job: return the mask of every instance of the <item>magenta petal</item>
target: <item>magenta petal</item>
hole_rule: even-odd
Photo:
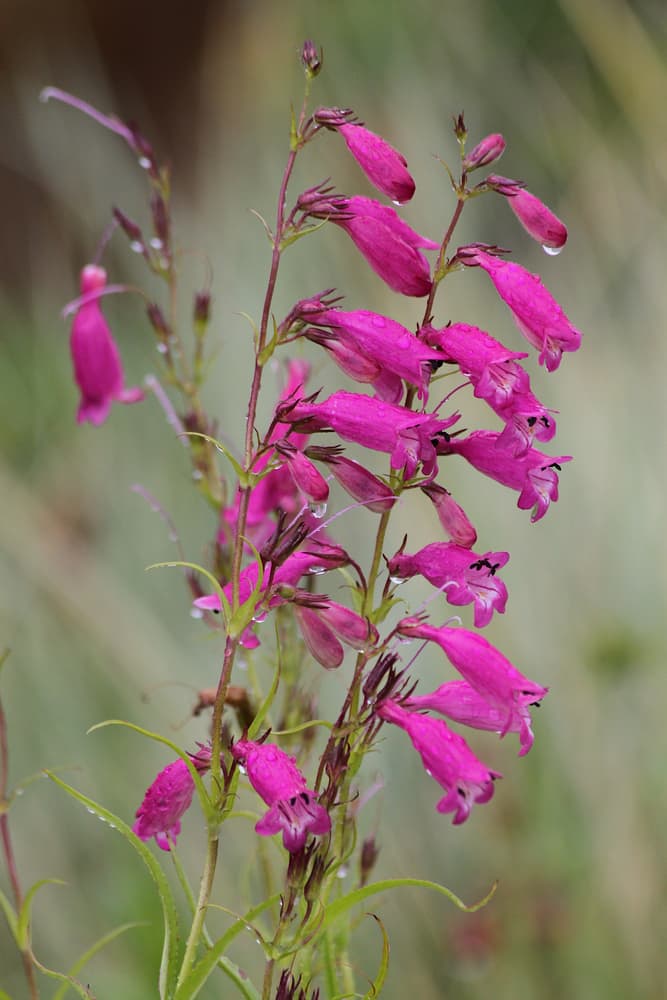
[[[360,125],[352,124],[343,124],[337,129],[345,140],[347,147],[371,182],[380,191],[397,203],[404,203],[411,199],[415,190],[415,183],[408,171],[405,158],[387,142],[379,136]]]

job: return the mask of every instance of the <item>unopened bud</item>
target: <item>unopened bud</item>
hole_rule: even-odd
[[[379,849],[375,841],[375,837],[372,835],[363,841],[360,858],[360,866],[359,870],[360,886],[362,887],[366,884],[379,856]]]
[[[165,317],[160,308],[156,303],[150,303],[147,307],[147,314],[150,322],[153,328],[161,340],[165,341],[168,337],[170,333],[170,329]]]
[[[306,40],[303,44],[301,52],[301,61],[306,73],[307,78],[311,79],[318,75],[323,65],[323,49],[318,50],[316,44],[311,40]]]
[[[478,143],[470,153],[466,155],[463,161],[463,166],[465,170],[470,171],[489,164],[497,160],[504,152],[506,145],[503,135],[495,133],[487,136]]]
[[[463,510],[447,490],[435,483],[432,483],[422,487],[422,491],[432,500],[441,524],[449,538],[456,544],[465,548],[472,548],[477,538],[477,533]]]
[[[143,243],[143,235],[139,226],[119,209],[114,206],[113,211],[114,217],[130,240],[136,243]]]

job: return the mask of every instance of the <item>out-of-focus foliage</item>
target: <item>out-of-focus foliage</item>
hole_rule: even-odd
[[[464,108],[472,139],[500,130],[509,142],[500,171],[522,179],[568,223],[571,240],[560,258],[546,258],[530,242],[500,200],[470,205],[457,238],[511,246],[516,260],[540,273],[586,338],[580,355],[566,357],[556,381],[541,376],[535,391],[561,414],[557,449],[576,457],[561,476],[561,500],[530,532],[512,497],[493,484],[472,494],[463,467],[455,486],[486,547],[510,550],[508,613],[491,631],[505,652],[552,691],[537,719],[537,745],[526,760],[482,733],[474,746],[508,774],[492,803],[456,829],[434,812],[435,794],[403,742],[388,737],[378,765],[387,786],[366,808],[381,848],[377,874],[437,878],[470,902],[501,880],[493,903],[473,916],[449,910],[440,898],[407,893],[376,902],[393,948],[385,996],[533,999],[658,997],[665,983],[665,726],[665,413],[667,218],[667,29],[661,2],[618,0],[472,0],[464,4],[418,0],[193,4],[170,20],[163,4],[21,3],[7,4],[0,165],[5,245],[0,304],[0,571],[3,585],[0,645],[14,649],[1,678],[8,718],[13,782],[46,766],[129,819],[164,756],[155,747],[121,730],[85,731],[104,717],[124,717],[192,743],[206,733],[202,719],[188,719],[198,690],[217,679],[220,649],[188,615],[187,593],[176,571],[144,574],[143,566],[174,555],[164,524],[128,486],[139,481],[171,512],[188,556],[196,561],[215,530],[211,514],[192,494],[183,445],[171,435],[154,401],[116,410],[104,428],[77,427],[62,304],[76,294],[77,271],[91,256],[113,204],[141,216],[143,177],[121,142],[70,110],[36,101],[42,85],[56,84],[124,117],[136,117],[173,163],[185,281],[201,284],[209,255],[215,279],[213,336],[222,351],[208,388],[208,401],[232,441],[241,433],[249,329],[238,312],[258,313],[269,248],[250,207],[271,216],[287,142],[289,102],[300,98],[299,45],[308,36],[326,49],[315,100],[347,106],[405,153],[419,188],[407,220],[433,237],[452,208],[444,172],[433,155],[455,159],[450,117]],[[53,875],[69,885],[44,889],[35,906],[34,947],[42,961],[63,968],[105,931],[129,919],[149,919],[154,925],[123,936],[95,959],[87,974],[99,995],[139,1000],[155,994],[152,972],[159,962],[159,911],[148,877],[122,840],[45,782],[31,785],[12,808],[11,819],[23,882]],[[411,327],[418,317],[361,267],[341,233],[327,231],[297,245],[287,259],[277,307],[334,284],[352,307],[386,310]],[[448,280],[438,317],[476,323],[511,341],[512,323],[480,275],[468,272]],[[134,383],[158,363],[138,299],[127,296],[104,303]],[[304,186],[331,175],[340,190],[370,192],[339,143],[318,142],[298,175]],[[8,933],[0,931],[0,987],[18,998],[25,988]],[[217,901],[226,903],[226,877],[244,864],[245,825],[226,841]],[[395,541],[409,525],[413,548],[439,536],[438,526],[406,503]],[[185,866],[195,881],[203,840],[195,815],[187,817],[182,843]],[[140,280],[139,265],[116,237],[108,264],[113,280]],[[376,930],[370,926],[357,958],[370,979],[378,962]],[[425,681],[443,678],[443,661],[434,655],[423,667]],[[256,946],[250,937],[235,957],[252,968]]]

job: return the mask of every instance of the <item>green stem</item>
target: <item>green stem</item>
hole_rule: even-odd
[[[207,911],[215,873],[218,851],[218,837],[217,831],[209,836],[209,838],[205,865],[200,885],[199,895],[176,987],[177,992],[188,975],[194,962]]]

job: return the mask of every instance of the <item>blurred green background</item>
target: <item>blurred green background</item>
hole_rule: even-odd
[[[459,913],[438,896],[405,891],[374,903],[391,937],[387,997],[605,1000],[664,997],[667,978],[665,732],[665,474],[667,254],[667,22],[663,0],[553,0],[213,2],[191,4],[4,1],[0,40],[2,253],[0,300],[0,570],[2,581],[1,643],[13,650],[1,676],[14,784],[47,766],[130,820],[148,782],[168,758],[155,745],[118,729],[84,735],[100,719],[119,716],[169,734],[188,746],[205,735],[205,721],[189,717],[198,690],[216,681],[220,649],[188,614],[187,596],[176,572],[143,573],[145,565],[175,555],[163,523],[129,487],[139,481],[171,513],[189,558],[199,560],[214,531],[213,515],[193,493],[185,450],[169,431],[155,401],[115,409],[103,428],[78,427],[62,305],[76,294],[79,268],[92,256],[113,204],[144,221],[144,178],[121,141],[67,108],[36,101],[41,87],[55,84],[141,125],[173,167],[179,245],[208,254],[214,272],[214,339],[221,351],[206,393],[226,437],[239,441],[245,413],[241,387],[249,362],[248,327],[240,311],[259,316],[269,249],[251,207],[271,218],[286,148],[289,108],[301,95],[300,43],[309,36],[326,50],[314,101],[348,106],[407,155],[419,192],[403,215],[417,228],[437,237],[453,206],[444,173],[432,154],[456,160],[450,117],[464,108],[472,141],[499,130],[509,142],[499,172],[525,180],[570,226],[564,254],[549,259],[521,232],[501,199],[485,198],[467,208],[456,239],[498,242],[543,278],[584,335],[583,348],[551,376],[532,368],[534,392],[561,413],[552,452],[576,456],[561,475],[561,498],[543,522],[532,526],[511,495],[457,462],[448,483],[478,526],[481,547],[510,550],[508,613],[488,634],[530,676],[552,688],[536,720],[537,743],[527,759],[516,758],[516,742],[481,734],[471,742],[490,765],[506,773],[494,799],[459,829],[433,811],[437,793],[400,733],[389,733],[367,772],[383,774],[385,789],[367,808],[365,832],[375,828],[381,853],[375,874],[437,878],[470,902],[500,880],[494,901],[474,917]],[[47,782],[37,782],[15,801],[10,817],[22,881],[58,876],[69,884],[43,889],[35,905],[34,947],[43,962],[64,969],[97,937],[128,918],[149,921],[99,955],[85,972],[98,997],[137,1000],[156,995],[154,972],[159,956],[159,909],[146,871],[126,843]],[[324,231],[287,256],[275,308],[281,316],[296,298],[335,284],[351,308],[373,308],[414,326],[421,306],[391,294],[353,252],[343,233]],[[479,324],[520,349],[522,342],[488,281],[472,270],[448,281],[436,316]],[[108,298],[104,308],[119,338],[130,385],[157,368],[157,354],[137,299]],[[294,191],[331,175],[340,191],[372,192],[333,136],[303,157]],[[417,503],[404,505],[391,541],[409,529],[412,549],[441,536],[435,518]],[[217,901],[232,900],[226,880],[244,866],[248,827],[241,822],[225,840]],[[5,924],[0,926],[0,987],[15,998],[26,991]],[[114,281],[140,281],[144,275],[119,236],[105,261]],[[203,834],[193,813],[181,838],[185,866],[196,879]],[[377,929],[361,931],[360,984],[380,960]],[[184,257],[184,287],[200,287],[205,274],[201,256]],[[421,659],[422,691],[444,679],[442,659]],[[362,546],[371,521],[363,514],[345,537]],[[234,955],[252,969],[258,948],[250,937]],[[232,996],[225,982],[200,995]]]

